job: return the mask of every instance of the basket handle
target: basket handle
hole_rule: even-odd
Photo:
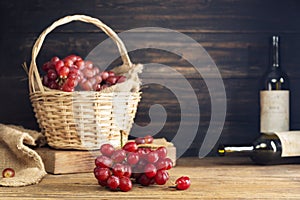
[[[84,15],[73,15],[71,16],[67,16],[60,19],[54,22],[53,24],[43,31],[35,43],[32,50],[32,57],[31,61],[28,75],[29,77],[29,89],[30,93],[35,92],[38,88],[38,91],[44,92],[44,88],[42,84],[41,77],[40,77],[36,62],[36,58],[38,54],[47,35],[53,30],[57,27],[71,22],[74,21],[80,21],[88,23],[92,23],[98,27],[110,37],[116,44],[120,53],[123,64],[129,65],[130,69],[133,66],[127,52],[126,48],[124,44],[118,36],[113,30],[98,19],[94,18]]]

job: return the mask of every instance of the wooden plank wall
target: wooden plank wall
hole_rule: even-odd
[[[300,129],[300,108],[298,104],[300,97],[300,70],[299,66],[300,32],[300,1],[296,0],[191,0],[172,0],[168,1],[158,0],[151,1],[119,0],[112,1],[96,0],[76,0],[68,1],[58,0],[54,1],[46,0],[11,0],[1,2],[1,33],[0,41],[1,45],[0,102],[0,122],[19,124],[29,128],[38,129],[28,97],[28,86],[26,75],[21,66],[25,60],[29,64],[32,45],[43,29],[59,18],[73,14],[86,14],[100,19],[118,33],[130,29],[144,27],[160,27],[175,30],[185,34],[194,39],[204,47],[216,64],[222,76],[226,90],[227,106],[226,118],[220,142],[231,143],[248,143],[258,136],[259,109],[258,102],[258,95],[259,79],[265,71],[268,63],[268,48],[270,35],[277,34],[281,35],[282,53],[282,64],[291,80],[291,129]],[[211,114],[209,93],[200,73],[195,73],[193,66],[179,56],[167,52],[151,49],[146,51],[137,51],[130,54],[133,62],[150,63],[159,63],[172,67],[185,76],[196,91],[201,112],[200,123],[198,133],[185,155],[197,155],[203,139],[209,126]],[[61,27],[51,33],[45,42],[37,60],[40,64],[55,55],[63,57],[71,53],[76,53],[84,57],[99,43],[107,37],[95,27],[78,22]],[[158,85],[151,85],[143,88],[143,98],[139,106],[136,121],[138,125],[146,125],[150,122],[148,113],[150,105],[161,104],[168,113],[167,121],[164,127],[156,136],[163,136],[170,140],[174,137],[179,126],[180,118],[180,106],[171,92]],[[169,79],[166,74],[167,81],[177,81]],[[153,73],[158,69],[153,68]],[[215,155],[214,151],[209,155]],[[211,79],[217,78],[212,75]],[[185,96],[187,100],[191,97]]]

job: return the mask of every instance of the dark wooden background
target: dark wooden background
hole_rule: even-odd
[[[215,62],[222,76],[225,86],[227,98],[227,111],[225,124],[221,135],[220,142],[237,144],[251,142],[259,133],[259,106],[258,97],[259,79],[265,71],[268,64],[268,54],[269,38],[274,34],[281,35],[282,65],[291,80],[291,129],[300,129],[300,107],[298,103],[300,99],[300,50],[300,1],[296,0],[174,0],[167,1],[159,0],[152,1],[118,0],[113,1],[95,0],[54,0],[11,0],[1,2],[0,18],[1,22],[0,46],[1,50],[0,59],[1,66],[0,77],[0,122],[19,124],[29,128],[38,129],[28,97],[28,83],[26,75],[21,66],[24,61],[30,62],[31,49],[35,40],[44,29],[56,20],[64,16],[74,14],[86,14],[100,19],[117,32],[143,27],[160,27],[167,28],[182,32],[197,41],[204,47]],[[185,76],[197,92],[201,114],[200,123],[198,133],[185,155],[197,155],[210,121],[210,99],[205,83],[199,74],[195,73],[193,66],[178,56],[173,54],[152,49],[145,51],[137,51],[130,54],[133,62],[152,63],[159,63],[170,66]],[[100,42],[107,37],[92,25],[77,22],[59,28],[49,35],[38,58],[38,63],[41,64],[55,55],[63,57],[72,53],[76,53],[84,57]],[[151,104],[162,104],[168,113],[167,122],[162,130],[156,136],[163,136],[170,140],[174,137],[180,123],[180,108],[172,93],[163,87],[156,85],[151,85],[143,89],[143,99],[139,106],[136,121],[138,125],[147,125],[149,121],[148,111]],[[214,151],[209,155],[215,155]]]

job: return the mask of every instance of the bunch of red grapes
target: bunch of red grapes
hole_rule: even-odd
[[[139,144],[148,144],[153,142],[153,136],[147,136],[142,138],[138,138],[134,141],[127,142],[121,149],[115,149],[111,144],[103,144],[100,149],[101,155],[95,159],[95,165],[94,174],[100,185],[114,191],[119,190],[126,192],[132,189],[133,183],[139,184],[143,186],[148,186],[152,184],[165,185],[169,179],[169,175],[168,170],[172,168],[173,164],[172,160],[167,157],[167,151],[166,147],[160,147],[154,150],[150,148],[138,147]],[[188,177],[181,177],[176,182],[176,188],[182,190],[187,189],[190,185],[190,181]]]
[[[99,91],[113,85],[126,81],[126,76],[118,76],[112,71],[104,71],[100,72],[99,68],[95,66],[91,61],[84,61],[80,56],[74,55],[70,55],[62,59],[61,59],[56,56],[49,61],[43,64],[42,70],[47,73],[42,77],[43,85],[51,89],[55,89],[60,90],[67,92],[71,92],[75,90],[75,89],[87,91]]]

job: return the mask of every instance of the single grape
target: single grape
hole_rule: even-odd
[[[55,65],[55,69],[58,74],[59,72],[60,71],[63,66],[64,68],[64,62],[61,60],[60,60],[56,62]]]
[[[119,177],[113,175],[109,177],[107,181],[107,185],[111,190],[115,190],[119,187],[120,183],[120,181]]]
[[[83,60],[77,60],[74,64],[76,65],[79,70],[83,70],[85,66],[85,64]]]
[[[178,178],[175,183],[176,184],[176,188],[179,190],[185,190],[189,188],[191,183],[190,178],[186,176],[181,176],[183,177]]]
[[[105,71],[104,71],[100,73],[102,80],[104,81],[109,77],[109,73]]]
[[[69,68],[70,67],[74,64],[73,60],[69,58],[65,58],[64,61],[64,66]]]
[[[15,176],[15,172],[14,169],[10,168],[5,168],[2,172],[2,177],[5,178],[11,178]]]
[[[132,183],[130,179],[130,178],[123,176],[125,177],[120,178],[119,185],[120,190],[124,192],[126,192],[132,189]]]
[[[55,56],[51,58],[50,62],[54,63],[55,62],[59,61],[60,60],[59,57]]]
[[[116,84],[117,80],[117,77],[115,76],[110,76],[105,80],[108,84],[109,83],[112,85]]]
[[[117,149],[119,150],[115,150],[112,155],[111,157],[114,162],[121,162],[125,160],[126,156],[126,152],[122,149]]]
[[[115,76],[115,73],[112,71],[107,71],[109,76]]]
[[[145,143],[147,144],[151,144],[153,142],[154,138],[150,135],[147,135],[143,138],[145,138]]]
[[[127,161],[129,165],[133,165],[137,164],[140,158],[139,159],[139,154],[136,152],[130,152],[127,156]]]
[[[113,153],[115,150],[115,148],[110,144],[103,144],[102,146],[101,144],[100,151],[102,155],[110,157]]]
[[[68,75],[70,71],[69,67],[63,66],[59,71],[58,73],[61,79],[62,78],[67,78]]]
[[[105,181],[111,176],[111,172],[109,168],[97,167],[94,170],[94,174],[97,180],[101,181]]]
[[[155,166],[156,165],[154,165],[150,163],[148,163],[144,168],[144,172],[147,177],[150,178],[154,177],[156,175],[157,171],[157,170]]]
[[[143,174],[135,181],[138,183],[144,186],[149,186],[151,183],[151,178],[148,177],[144,174]]]
[[[110,158],[106,156],[102,155],[98,156],[95,160],[95,165],[99,167],[110,168],[113,166],[113,160]]]
[[[166,183],[169,179],[169,173],[165,170],[158,170],[155,176],[155,180],[156,184],[161,185],[167,184]]]
[[[90,69],[90,70],[93,69],[93,63],[90,61],[85,61],[85,68]]]
[[[126,168],[126,166],[120,163],[116,163],[113,167],[112,170],[114,175],[118,177],[120,177],[124,176],[125,170],[128,170],[124,168]]]
[[[78,56],[74,55],[71,55],[67,56],[65,59],[64,57],[65,62],[67,60],[71,60],[73,63],[77,61],[78,57],[77,59]]]
[[[130,178],[132,174],[132,169],[130,165],[128,164],[124,164],[124,170],[125,168],[124,175],[125,177],[129,177]]]
[[[158,170],[162,169],[164,170],[168,170],[172,168],[173,167],[173,163],[171,159],[169,158],[160,158],[155,164]]]
[[[137,152],[138,148],[137,144],[134,142],[128,142],[121,148],[124,150],[128,152]]]
[[[158,161],[159,157],[158,153],[155,151],[151,151],[153,152],[149,152],[147,156],[147,159],[149,163],[154,163]]]
[[[85,78],[92,78],[95,74],[93,70],[88,68],[84,68],[82,71],[82,73],[83,73]]]
[[[135,141],[137,145],[141,144],[145,144],[146,143],[145,138],[141,137],[139,137],[135,139]]]
[[[157,152],[157,153],[160,159],[161,158],[166,158],[167,156],[167,148],[163,146],[158,148],[154,151],[156,152]]]

